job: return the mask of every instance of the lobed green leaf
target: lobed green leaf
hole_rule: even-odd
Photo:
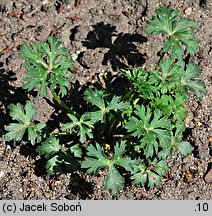
[[[52,36],[49,36],[45,42],[35,43],[32,44],[32,48],[25,44],[21,46],[21,51],[19,56],[26,59],[25,65],[28,69],[26,78],[24,78],[25,84],[23,88],[29,91],[33,90],[36,86],[40,85],[38,92],[41,97],[47,96],[47,90],[48,86],[52,90],[59,86],[59,94],[63,96],[67,94],[67,90],[71,88],[70,77],[71,79],[72,73],[68,69],[73,69],[73,62],[72,58],[68,54],[66,48],[60,46],[62,43]]]
[[[165,42],[163,51],[166,53],[171,49],[172,49],[171,57],[173,58],[176,57],[182,60],[182,59],[184,52],[182,45],[184,45],[188,53],[192,55],[196,54],[198,51],[199,44],[197,39],[195,39],[193,30],[198,30],[199,28],[197,24],[194,21],[187,18],[181,18],[179,15],[178,11],[177,11],[165,6],[166,7],[160,7],[160,8],[156,10],[156,16],[153,16],[152,19],[148,21],[148,24],[145,31],[150,34],[156,35],[162,33],[166,33],[169,37],[168,41]]]
[[[112,158],[111,159],[106,156],[104,152],[104,149],[98,144],[97,143],[95,148],[92,144],[87,147],[87,156],[86,156],[84,161],[81,162],[81,167],[87,169],[87,173],[91,174],[92,173],[97,174],[100,169],[105,168],[109,171],[108,172],[106,179],[104,181],[104,185],[105,189],[111,191],[112,195],[116,195],[118,193],[123,189],[124,185],[124,179],[120,174],[116,167],[114,166],[121,166],[127,170],[131,170],[131,164],[130,166],[131,161],[128,157],[124,157],[123,155],[125,151],[125,142],[121,142],[119,145],[117,142],[114,148],[114,154]]]
[[[40,146],[37,149],[40,155],[44,155],[47,158],[49,158],[53,156],[53,155],[61,150],[61,145],[59,144],[59,140],[55,137],[54,136],[50,136],[49,138],[42,142]]]
[[[33,119],[36,115],[37,114],[37,110],[33,103],[31,101],[27,101],[24,107],[21,103],[17,103],[17,105],[13,104],[11,104],[7,107],[10,109],[10,113],[9,113],[12,118],[12,120],[15,120],[19,123],[11,123],[7,126],[5,126],[5,130],[8,131],[5,135],[5,139],[8,141],[14,140],[16,141],[20,141],[23,137],[27,129],[28,133],[28,140],[32,143],[30,144],[34,145],[36,141],[39,142],[41,141],[41,136],[42,130],[45,126],[45,124],[43,123],[39,123],[37,124],[33,123]]]
[[[180,76],[181,80],[181,85],[182,93],[188,94],[188,90],[189,90],[193,91],[198,99],[202,99],[205,94],[206,96],[207,90],[206,92],[206,87],[203,81],[201,80],[199,80],[199,72],[200,70],[198,66],[192,62],[188,64],[185,70],[184,69],[184,63],[182,62],[180,62],[181,66]]]
[[[68,116],[71,120],[71,122],[63,125],[62,129],[63,131],[67,131],[71,134],[76,130],[77,135],[80,137],[79,140],[82,143],[86,142],[87,138],[87,137],[92,138],[93,138],[92,129],[94,128],[93,123],[93,122],[89,120],[87,115],[82,115],[79,120],[75,116],[71,114],[67,114]]]
[[[144,148],[144,152],[146,157],[152,157],[155,151],[156,155],[159,147],[166,148],[170,141],[170,134],[169,129],[171,125],[171,121],[169,120],[167,116],[162,116],[162,114],[160,110],[155,109],[153,114],[148,106],[147,108],[142,105],[137,105],[136,108],[135,113],[138,117],[134,116],[130,117],[129,121],[126,125],[126,130],[127,128],[128,132],[132,132],[132,136],[134,136],[140,138],[141,148]]]
[[[111,111],[115,111],[116,112],[119,110],[127,110],[129,106],[129,103],[121,101],[121,97],[117,96],[114,95],[110,101],[108,102],[106,102],[104,98],[106,96],[104,92],[100,90],[100,91],[96,89],[94,91],[90,89],[87,89],[84,94],[84,99],[89,102],[93,105],[98,107],[99,109],[99,110],[92,112],[86,112],[86,114],[85,114],[93,123],[97,123],[98,121],[105,122],[105,118],[106,114],[110,114]]]
[[[136,185],[140,185],[145,186],[146,184],[151,188],[160,186],[162,183],[161,179],[168,171],[168,167],[165,161],[161,160],[157,162],[152,162],[148,168],[141,160],[138,159],[134,161],[132,166],[133,168],[131,179],[134,181],[132,183]]]

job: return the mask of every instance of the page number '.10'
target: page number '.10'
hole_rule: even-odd
[[[208,203],[198,203],[197,206],[198,207],[194,210],[197,211],[208,211],[209,210],[209,206]]]

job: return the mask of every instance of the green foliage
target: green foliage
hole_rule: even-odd
[[[38,151],[40,155],[44,155],[46,159],[48,159],[46,164],[46,168],[48,175],[60,174],[61,173],[65,171],[73,172],[79,169],[79,162],[72,156],[71,152],[68,151],[64,152],[61,145],[60,146],[59,141],[55,136],[51,136],[42,142],[40,146],[38,146],[37,151]]]
[[[60,89],[58,93],[63,96],[67,94],[67,89],[70,89],[71,85],[70,80],[72,73],[67,69],[73,68],[72,58],[68,55],[67,51],[65,47],[59,48],[62,43],[52,36],[48,36],[47,42],[33,43],[32,48],[25,44],[21,46],[21,51],[19,55],[22,58],[27,59],[24,65],[28,68],[27,73],[27,77],[23,79],[26,82],[23,88],[29,91],[33,90],[39,83],[40,85],[38,92],[41,97],[47,96],[47,87],[50,87],[51,90],[54,90],[58,85]]]
[[[8,141],[14,140],[16,141],[20,141],[23,137],[27,129],[28,135],[28,139],[31,143],[33,145],[37,142],[41,142],[41,136],[42,130],[45,126],[45,124],[43,123],[39,123],[37,124],[33,122],[33,118],[35,117],[37,113],[37,109],[31,101],[27,101],[25,106],[24,106],[19,103],[16,104],[18,105],[11,104],[7,107],[11,110],[10,111],[9,115],[13,118],[11,119],[16,121],[16,123],[11,123],[7,126],[5,126],[5,130],[8,131],[5,135],[5,139]]]
[[[37,149],[40,155],[44,155],[47,159],[48,158],[52,156],[56,153],[60,151],[61,149],[61,145],[59,144],[59,140],[55,137],[54,136],[50,136],[49,138],[42,142],[40,146]]]
[[[74,155],[76,157],[81,158],[82,154],[82,152],[81,148],[79,144],[77,144],[75,145],[71,147],[70,146],[70,150]]]
[[[150,99],[152,100],[156,97],[160,97],[160,96],[170,92],[171,93],[178,91],[183,95],[188,95],[188,90],[193,91],[197,97],[201,100],[206,93],[206,87],[203,81],[198,79],[199,75],[199,67],[192,62],[187,65],[185,70],[185,63],[181,61],[176,63],[172,61],[173,60],[168,58],[164,61],[160,61],[158,69],[152,69],[149,73],[144,71],[142,68],[134,68],[132,71],[128,70],[124,71],[123,69],[122,72],[131,82],[134,88],[140,93],[142,98],[146,99]]]
[[[55,173],[55,167],[57,167],[57,165],[60,161],[59,162],[59,157],[60,156],[56,155],[55,156],[48,160],[46,164],[46,167],[45,167],[47,171],[48,175],[51,175]]]
[[[172,120],[176,121],[181,122],[187,117],[187,110],[182,106],[187,102],[187,98],[185,95],[177,93],[176,96],[176,98],[171,97],[173,96],[167,95],[165,94],[160,97],[155,98],[155,99],[151,104],[153,107],[158,109],[161,110],[164,115],[167,115],[172,117]]]
[[[26,44],[21,46],[20,57],[26,59],[27,74],[23,88],[30,91],[39,86],[38,95],[47,96],[49,88],[55,101],[67,112],[68,122],[61,117],[59,126],[53,124],[50,132],[47,126],[43,132],[45,124],[34,122],[37,111],[32,102],[27,101],[25,107],[19,103],[17,105],[11,104],[9,108],[13,122],[6,126],[5,140],[9,141],[13,140],[18,141],[22,140],[26,131],[28,132],[27,140],[33,145],[41,142],[37,148],[37,152],[43,157],[45,157],[47,174],[52,176],[68,172],[75,172],[81,168],[89,174],[98,174],[100,169],[104,169],[105,178],[103,182],[104,188],[110,191],[112,195],[116,195],[123,190],[126,177],[132,184],[150,187],[159,187],[168,170],[167,157],[172,157],[174,148],[185,157],[193,151],[190,143],[184,140],[185,122],[188,112],[185,105],[189,97],[189,92],[193,91],[197,99],[202,99],[206,93],[206,87],[203,81],[199,79],[200,68],[192,62],[184,61],[187,54],[194,55],[198,50],[198,42],[194,36],[194,30],[199,29],[195,21],[185,18],[181,18],[178,12],[167,7],[161,7],[156,10],[156,15],[148,23],[146,32],[153,35],[166,34],[168,38],[164,45],[163,50],[158,61],[152,69],[146,70],[140,67],[129,70],[121,70],[122,74],[129,81],[122,93],[118,96],[108,89],[100,90],[88,88],[83,93],[83,102],[69,106],[62,101],[59,95],[64,96],[72,90],[70,80],[72,75],[69,71],[73,66],[72,60],[68,55],[67,51],[55,37],[49,36],[45,42],[34,43],[30,46]],[[70,101],[76,102],[71,97]],[[80,110],[75,110],[76,106]]]
[[[170,134],[169,130],[171,123],[167,116],[162,116],[162,114],[160,110],[154,110],[154,114],[149,107],[146,108],[142,105],[137,105],[136,108],[135,112],[134,112],[136,116],[134,116],[130,117],[129,121],[126,126],[126,128],[129,132],[133,132],[132,135],[139,138],[140,146],[142,148],[144,148],[144,153],[146,157],[146,158],[154,156],[153,155],[155,150],[156,155],[158,153],[158,149],[159,147],[166,148],[168,145],[170,141]]]
[[[104,152],[104,149],[98,144],[97,143],[95,148],[92,144],[87,147],[87,155],[84,160],[81,164],[82,168],[86,168],[88,175],[92,173],[97,174],[100,169],[105,168],[107,169],[107,176],[105,180],[104,181],[104,185],[105,189],[110,190],[112,195],[116,195],[118,193],[123,189],[124,185],[124,178],[119,172],[116,167],[116,166],[120,166],[127,170],[131,169],[129,158],[122,155],[126,152],[125,147],[125,142],[121,142],[120,144],[117,143],[114,147],[114,154],[112,158],[111,159],[106,156]]]
[[[180,124],[177,124],[173,131],[171,133],[171,138],[170,136],[171,141],[169,146],[168,147],[163,149],[158,153],[158,157],[164,159],[166,159],[167,156],[172,156],[173,148],[177,149],[182,155],[186,156],[192,153],[192,147],[190,143],[185,141],[183,141],[183,139],[184,125]]]
[[[130,80],[132,85],[133,85],[133,89],[136,89],[144,99],[151,98],[155,97],[154,96],[154,95],[158,95],[158,92],[156,88],[152,84],[150,81],[149,77],[149,73],[145,71],[141,68],[134,68],[134,69],[130,71],[131,70],[122,70],[122,73]]]
[[[93,123],[95,123],[99,121],[104,122],[105,122],[105,117],[107,113],[111,113],[111,111],[124,110],[126,110],[128,107],[128,103],[121,101],[121,97],[115,96],[112,97],[111,101],[107,102],[105,102],[106,93],[105,95],[103,91],[102,91],[95,89],[95,91],[91,90],[92,89],[87,89],[84,94],[84,99],[92,104],[98,108],[98,110],[93,112],[87,112],[86,115],[88,117],[92,120]]]
[[[156,10],[156,15],[152,19],[148,21],[148,24],[146,28],[146,32],[149,34],[157,35],[163,33],[168,34],[169,38],[164,44],[164,50],[163,48],[164,53],[167,53],[171,48],[172,50],[171,57],[174,58],[174,57],[178,57],[178,59],[182,59],[184,51],[181,45],[185,45],[186,49],[186,51],[192,55],[195,55],[198,51],[198,40],[195,38],[193,30],[198,30],[199,28],[197,24],[192,20],[185,18],[180,17],[178,11],[172,9],[168,7],[160,7],[160,8]]]
[[[206,87],[203,81],[198,79],[199,75],[199,71],[200,71],[199,67],[192,62],[188,64],[185,70],[184,69],[185,65],[184,62],[181,62],[181,69],[179,73],[180,73],[182,93],[187,94],[188,94],[188,90],[190,90],[194,92],[197,98],[202,99],[205,94],[207,93],[206,88]]]
[[[177,84],[178,86],[179,81],[179,77],[178,72],[180,68],[180,67],[173,62],[172,61],[171,59],[166,59],[166,61],[165,62],[161,61],[159,65],[159,69],[157,70],[151,70],[151,74],[149,78],[149,82],[156,86],[156,90],[157,89],[162,93],[160,94],[164,94],[168,92],[171,92],[176,89]]]
[[[175,132],[173,134],[172,132],[171,142],[171,146],[175,147],[182,155],[186,156],[192,153],[192,148],[190,143],[185,141],[182,141],[184,128],[181,128],[183,127],[178,125],[178,127],[177,127]]]
[[[48,175],[52,176],[61,174],[62,173],[70,172],[71,173],[76,171],[79,170],[80,166],[80,164],[72,155],[69,151],[64,152],[60,151],[58,153],[49,159],[46,163],[46,168]]]
[[[75,116],[71,114],[67,114],[71,121],[70,123],[64,124],[62,130],[65,131],[66,131],[71,134],[75,131],[80,138],[79,141],[82,143],[86,142],[86,136],[90,137],[88,138],[93,138],[92,131],[93,127],[94,129],[93,122],[87,118],[87,115],[82,115],[79,120]]]
[[[131,178],[133,181],[132,183],[136,185],[140,185],[144,186],[147,183],[150,188],[157,187],[161,185],[162,183],[161,179],[168,171],[168,167],[165,161],[161,160],[157,162],[153,161],[152,164],[150,161],[150,166],[148,167],[145,165],[143,161],[139,160],[135,160],[134,162],[133,160],[133,169]]]

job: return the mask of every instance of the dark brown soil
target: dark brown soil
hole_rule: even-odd
[[[193,155],[184,158],[175,151],[173,158],[169,160],[170,172],[165,179],[162,188],[150,190],[150,189],[126,185],[125,189],[114,199],[212,199],[211,184],[212,180],[211,169],[212,165],[211,148],[211,131],[212,121],[211,114],[212,92],[211,58],[212,52],[212,16],[212,3],[208,0],[181,1],[145,0],[55,0],[0,0],[0,7],[0,97],[0,112],[1,116],[0,123],[0,149],[0,199],[112,199],[109,193],[103,189],[102,182],[104,175],[104,171],[100,172],[98,176],[90,176],[80,172],[62,175],[53,181],[46,175],[44,165],[45,161],[37,155],[33,147],[23,141],[19,143],[6,143],[3,139],[4,125],[8,123],[8,112],[6,108],[9,103],[24,102],[29,98],[35,103],[39,111],[38,120],[50,124],[59,124],[55,119],[61,116],[61,112],[51,104],[51,95],[48,100],[40,98],[33,92],[27,93],[22,90],[23,80],[25,76],[25,70],[22,60],[18,58],[19,46],[25,42],[30,43],[36,41],[45,40],[48,35],[54,35],[62,41],[75,61],[76,75],[75,79],[79,81],[79,89],[76,85],[76,92],[86,85],[98,85],[106,88],[113,78],[118,76],[117,68],[131,68],[135,66],[141,66],[148,69],[159,59],[157,53],[162,49],[162,37],[153,37],[145,34],[144,30],[147,20],[153,15],[156,8],[167,4],[180,11],[181,15],[194,19],[201,26],[197,36],[200,41],[200,50],[197,56],[192,59],[201,66],[201,77],[205,82],[208,92],[202,101],[197,101],[192,95],[187,106],[190,114],[186,120],[186,139],[191,142],[193,147]],[[114,90],[120,89],[120,84],[117,80],[110,87]],[[70,102],[67,97],[66,103]]]

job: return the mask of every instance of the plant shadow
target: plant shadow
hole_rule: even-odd
[[[11,91],[14,91],[14,89],[10,84],[9,82],[12,81],[16,80],[15,73],[14,73],[11,71],[6,71],[4,68],[4,63],[2,62],[0,62],[0,101],[3,103],[7,102],[10,98],[11,95]]]
[[[85,180],[83,176],[81,176],[81,174],[76,173],[72,173],[71,178],[71,180],[69,186],[70,193],[75,195],[79,197],[79,198],[84,200],[85,199],[89,199],[92,197],[89,195],[94,193],[94,186],[89,182]]]
[[[87,36],[86,41],[81,42],[87,49],[106,48],[108,49],[104,56],[102,63],[104,65],[111,64],[113,70],[116,71],[119,69],[126,69],[130,67],[140,66],[145,63],[145,55],[139,52],[137,48],[141,43],[147,42],[147,38],[139,34],[119,33],[116,31],[116,27],[109,24],[104,24],[104,21],[92,26],[93,30],[88,33]]]
[[[0,123],[0,136],[2,136],[3,135],[4,127],[8,122],[9,118],[9,116],[7,108],[10,103],[17,103],[15,102],[25,103],[27,99],[27,93],[21,88],[16,88],[12,86],[10,82],[17,80],[16,75],[14,72],[5,70],[4,67],[4,63],[2,62],[0,62],[0,116],[1,114]]]

